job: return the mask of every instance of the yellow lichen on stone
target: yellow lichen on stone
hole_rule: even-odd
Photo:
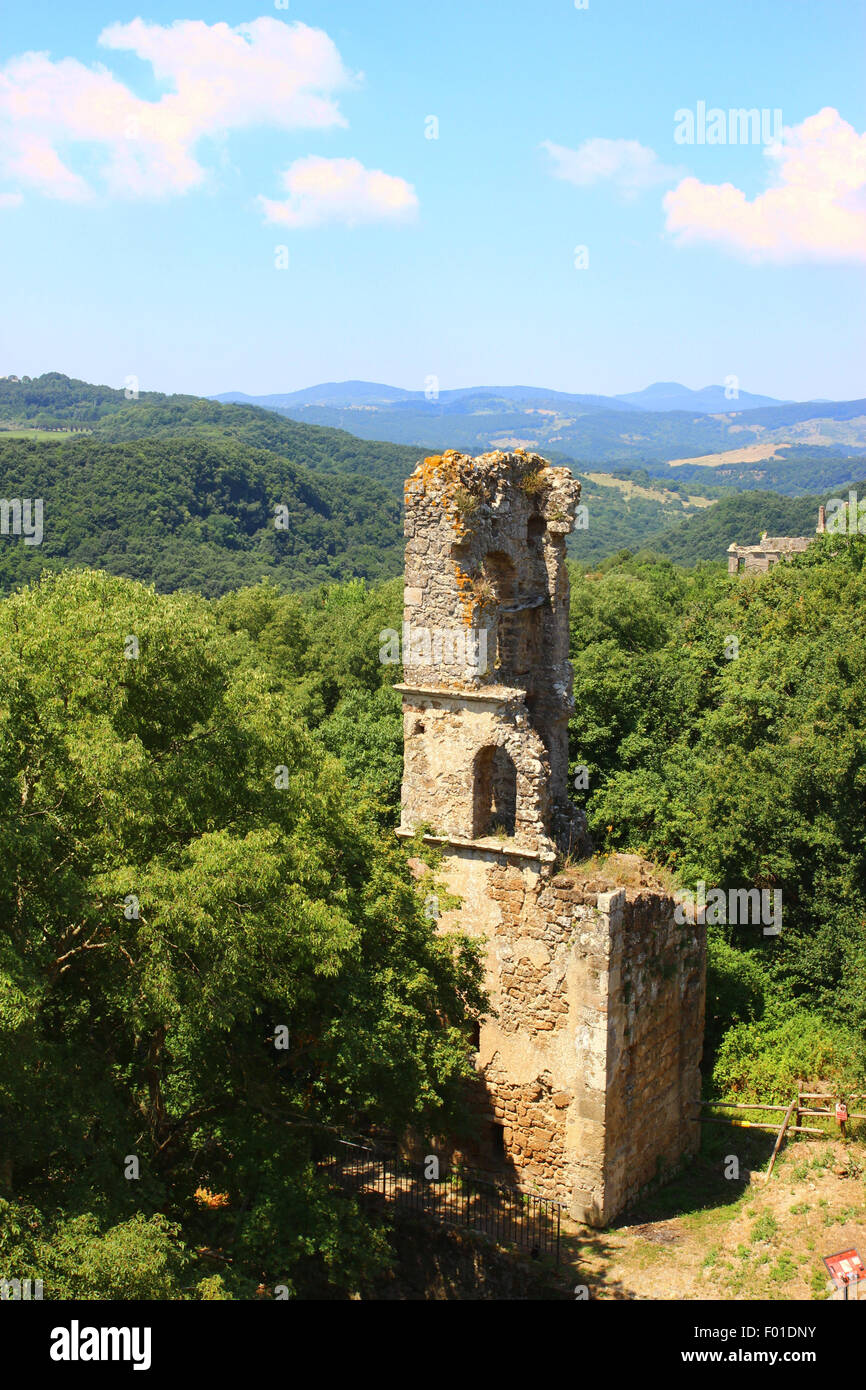
[[[461,604],[464,625],[471,629],[475,603],[475,598],[472,577],[462,570],[459,563],[455,561],[455,571],[459,600]]]

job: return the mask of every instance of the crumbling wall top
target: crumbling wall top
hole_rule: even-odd
[[[413,534],[413,518],[421,511],[447,518],[453,525],[458,540],[470,531],[470,518],[476,523],[486,516],[500,515],[513,509],[516,499],[525,498],[528,510],[537,511],[551,533],[567,534],[574,526],[574,513],[580,497],[580,485],[567,468],[551,466],[541,455],[519,449],[512,451],[497,451],[475,456],[452,450],[423,459],[405,482],[407,534]]]

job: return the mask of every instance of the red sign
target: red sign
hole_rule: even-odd
[[[843,1102],[837,1101],[835,1105],[835,1116],[837,1123],[842,1124],[848,1121],[847,1105]]]
[[[866,1267],[857,1250],[853,1248],[824,1258],[825,1265],[836,1287],[841,1288],[848,1284],[855,1284],[862,1279],[866,1279]]]

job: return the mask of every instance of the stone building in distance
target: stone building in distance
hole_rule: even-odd
[[[758,544],[749,546],[732,543],[728,548],[728,570],[731,575],[746,571],[755,572],[766,572],[776,563],[791,558],[794,554],[803,553],[814,540],[816,536],[794,537],[780,537],[770,538],[764,532]],[[819,508],[819,516],[815,536],[822,534],[826,531],[826,517],[825,508],[822,504]]]
[[[452,451],[422,461],[405,484],[406,565],[403,652],[404,767],[401,836],[419,833],[442,852],[436,876],[462,904],[442,915],[440,925],[483,937],[491,1012],[479,1022],[472,1105],[478,1112],[479,1145],[463,1153],[465,1161],[505,1173],[527,1189],[566,1203],[573,1217],[596,1224],[608,1222],[650,1182],[674,1170],[699,1144],[698,1108],[705,991],[704,926],[676,923],[674,897],[637,856],[612,856],[602,868],[592,861],[561,871],[564,854],[580,860],[588,851],[583,820],[568,797],[568,721],[573,709],[569,640],[569,585],[564,548],[579,503],[580,487],[568,471],[520,450],[471,457]]]

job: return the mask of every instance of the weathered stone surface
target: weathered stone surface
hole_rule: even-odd
[[[705,942],[702,927],[675,924],[673,900],[653,867],[634,855],[611,856],[604,866],[555,872],[556,848],[585,847],[581,819],[567,800],[567,722],[572,706],[564,538],[572,523],[580,488],[566,469],[552,469],[538,456],[517,451],[472,458],[452,452],[424,461],[406,483],[407,599],[414,627],[441,634],[439,640],[404,643],[404,771],[401,834],[429,825],[443,853],[437,875],[462,905],[442,915],[438,926],[484,937],[491,1014],[481,1022],[476,1083],[466,1101],[496,1133],[463,1154],[475,1166],[507,1166],[532,1190],[564,1202],[578,1219],[604,1223],[698,1146],[698,1127],[691,1118],[699,1095],[704,1001]],[[459,644],[446,636],[470,628],[486,631],[489,668],[470,670]]]

